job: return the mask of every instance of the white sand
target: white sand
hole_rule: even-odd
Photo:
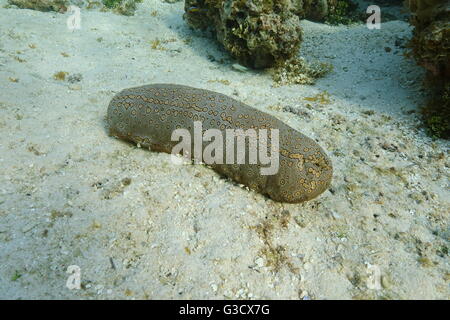
[[[275,88],[269,75],[262,72],[239,72],[232,68],[233,60],[213,41],[202,33],[191,31],[182,20],[183,3],[168,4],[158,0],[146,0],[133,18],[95,11],[82,11],[82,30],[71,32],[66,29],[67,15],[9,8],[0,8],[0,298],[179,299],[199,298],[320,299],[382,298],[449,299],[450,262],[447,250],[450,246],[449,214],[450,210],[448,142],[427,137],[414,110],[424,101],[421,86],[422,72],[394,43],[396,39],[411,36],[408,23],[396,21],[383,24],[381,30],[368,30],[365,26],[335,27],[304,21],[305,41],[300,52],[308,59],[332,62],[336,70],[313,86],[286,86]],[[146,151],[107,136],[104,117],[108,103],[114,94],[124,88],[156,82],[179,83],[222,92],[270,113],[319,142],[332,158],[335,174],[331,189],[312,201],[301,204],[279,204],[220,177],[205,166],[173,166],[168,155]],[[78,265],[81,269],[82,290],[69,290],[66,286],[68,265]],[[82,74],[82,81],[75,83],[55,80],[52,75],[59,71]],[[323,105],[303,100],[326,90],[331,94],[331,102]],[[151,41],[162,40],[157,49],[152,49]],[[229,80],[229,86],[210,80]],[[122,183],[125,178],[131,179],[131,184]]]

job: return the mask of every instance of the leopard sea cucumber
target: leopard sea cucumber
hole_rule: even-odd
[[[314,141],[272,116],[249,106],[223,94],[207,90],[172,84],[152,84],[123,90],[114,96],[108,107],[107,116],[110,135],[139,144],[152,150],[170,153],[178,141],[172,141],[171,136],[174,129],[185,128],[193,133],[194,121],[201,121],[204,129],[219,129],[225,133],[225,129],[279,129],[279,171],[272,175],[260,175],[261,163],[251,164],[211,164],[213,170],[279,202],[298,203],[315,198],[327,189],[331,182],[333,169],[330,160],[322,148]]]

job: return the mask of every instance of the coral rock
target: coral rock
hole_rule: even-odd
[[[450,138],[450,0],[409,0],[405,2],[412,12],[411,24],[415,27],[411,44],[414,57],[418,63],[420,65],[427,69],[428,73],[427,81],[429,86],[432,90],[432,98],[423,110],[426,122],[433,135]]]
[[[301,40],[300,18],[293,12],[293,6],[291,1],[251,0],[246,1],[240,0],[185,0],[185,19],[193,28],[204,29],[211,26],[215,33],[218,41],[243,65],[254,68],[264,68],[274,65],[276,61],[289,59],[297,53]]]

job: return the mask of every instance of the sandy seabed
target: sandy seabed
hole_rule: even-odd
[[[417,112],[425,97],[421,85],[424,72],[405,56],[403,45],[411,35],[411,28],[404,20],[383,23],[381,30],[369,30],[363,25],[335,27],[303,20],[304,42],[300,52],[306,59],[332,63],[334,71],[310,87],[298,85],[275,87],[269,73],[234,69],[234,62],[207,34],[190,30],[182,19],[183,3],[170,4],[157,0],[146,0],[132,18],[105,12],[82,10],[82,29],[70,32],[65,25],[68,15],[2,7],[7,1],[0,0],[0,24],[0,299],[120,299],[214,299],[450,299],[449,220],[450,208],[448,142],[427,137]],[[105,116],[109,100],[121,89],[151,83],[177,83],[218,91],[267,112],[319,142],[333,160],[334,176],[331,188],[316,199],[302,204],[279,204],[217,175],[213,170],[201,165],[174,166],[167,154],[150,152],[107,136]],[[81,290],[68,290],[66,269],[73,264],[81,269]],[[67,72],[65,81],[53,78],[60,71]]]

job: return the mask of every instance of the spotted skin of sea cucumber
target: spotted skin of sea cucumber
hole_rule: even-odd
[[[297,203],[313,199],[326,190],[331,182],[333,169],[329,158],[317,143],[276,118],[225,95],[207,90],[172,84],[153,84],[123,90],[113,97],[108,107],[107,118],[111,135],[136,143],[155,151],[171,153],[173,148],[180,141],[171,141],[172,132],[179,128],[186,128],[193,135],[193,121],[202,121],[203,131],[210,129],[220,129],[224,138],[226,129],[279,129],[279,171],[273,175],[261,175],[260,168],[269,166],[260,163],[249,164],[247,160],[245,164],[210,164],[213,170],[279,202]],[[210,143],[204,142],[202,150]],[[246,141],[246,153],[248,149],[248,141]],[[227,154],[224,147],[224,160]]]

